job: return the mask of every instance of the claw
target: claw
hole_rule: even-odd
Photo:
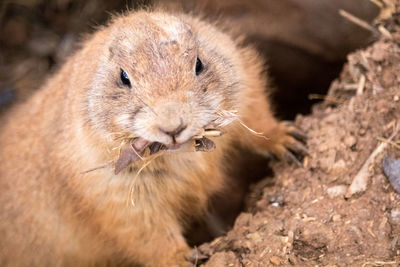
[[[305,156],[311,156],[306,146],[307,135],[303,131],[299,130],[293,122],[289,121],[278,122],[278,124],[276,127],[271,129],[270,139],[266,142],[264,147],[261,143],[260,150],[259,150],[262,155],[271,154],[276,158],[287,162],[296,164],[298,167],[302,167],[303,165],[301,161]]]
[[[283,121],[282,124],[286,126],[288,129],[287,134],[304,143],[306,143],[307,137],[307,135],[301,130],[291,121]]]
[[[292,163],[296,164],[298,167],[302,167],[303,165],[290,151],[286,151],[283,156],[286,161]]]
[[[278,157],[282,160],[284,160],[289,163],[295,163],[298,167],[302,167],[303,165],[300,159],[305,156],[310,156],[309,152],[305,145],[306,144],[307,136],[303,131],[299,130],[297,126],[293,122],[289,121],[284,121],[280,124],[284,127],[280,129],[282,129],[282,134],[286,136],[279,142],[281,147],[275,150]]]
[[[307,139],[307,135],[300,130],[297,129],[293,131],[289,131],[288,134],[289,135],[293,137],[303,143],[306,143]]]
[[[308,150],[303,144],[297,142],[295,143],[294,143],[287,145],[287,148],[295,153],[299,155],[306,156],[310,156],[310,154]]]

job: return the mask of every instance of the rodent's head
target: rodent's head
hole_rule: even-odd
[[[109,39],[106,44],[91,87],[88,93],[89,115],[93,125],[104,130],[108,133],[129,133],[152,142],[158,142],[167,146],[184,143],[206,128],[217,128],[230,122],[221,117],[221,112],[237,110],[240,87],[240,73],[236,48],[234,42],[225,34],[217,30],[214,26],[187,16],[174,16],[163,13],[150,13],[144,11],[117,18],[109,27]]]

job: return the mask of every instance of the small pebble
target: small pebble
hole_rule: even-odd
[[[341,220],[341,215],[337,214],[336,214],[332,217],[332,221],[335,222],[337,222]]]
[[[358,133],[360,136],[364,136],[366,133],[366,129],[364,128],[360,128],[358,132]]]
[[[241,265],[238,259],[234,253],[230,251],[228,252],[218,252],[211,256],[211,258],[206,262],[204,266],[206,267],[223,266],[228,266],[237,267],[241,266]]]
[[[272,256],[270,259],[270,262],[275,265],[280,265],[281,263],[281,262],[280,258],[276,256]]]
[[[247,239],[251,239],[252,240],[256,243],[260,243],[262,241],[262,237],[261,236],[258,232],[254,232],[254,233],[247,234],[246,237]]]
[[[328,194],[330,198],[334,198],[339,196],[343,196],[346,192],[347,191],[347,187],[344,185],[336,185],[338,186],[333,186],[328,188],[327,190],[327,194]]]
[[[385,156],[382,161],[383,169],[383,170],[385,174],[388,178],[390,183],[394,189],[399,195],[400,193],[400,161],[393,158],[389,156]]]
[[[400,209],[394,209],[392,210],[391,211],[391,215],[392,219],[396,224],[400,224]]]
[[[378,47],[374,47],[373,51],[372,49],[371,58],[375,61],[379,61],[377,62],[384,60],[386,52],[382,46],[374,45]]]
[[[284,195],[282,194],[275,194],[271,196],[270,195],[268,199],[272,206],[277,207],[280,205],[282,205],[284,202]]]
[[[356,144],[357,141],[355,137],[353,136],[349,136],[344,139],[344,143],[346,146],[350,148],[351,147]]]
[[[340,159],[340,160],[334,163],[331,170],[331,174],[333,175],[337,175],[343,171],[346,170],[347,164],[346,166],[346,162],[342,159]]]

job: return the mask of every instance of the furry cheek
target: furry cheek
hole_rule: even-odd
[[[119,128],[124,129],[128,129],[132,127],[132,123],[133,123],[131,118],[131,114],[123,113],[124,114],[120,114],[113,118],[112,122]]]

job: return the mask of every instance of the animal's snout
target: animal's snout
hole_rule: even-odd
[[[183,124],[181,119],[181,121],[180,124],[174,128],[172,130],[171,125],[169,128],[165,128],[162,126],[159,127],[159,130],[164,133],[172,137],[173,141],[176,142],[176,139],[179,135],[181,133],[187,128],[187,125]]]
[[[177,143],[186,141],[182,139],[182,134],[189,126],[190,120],[190,116],[188,111],[188,107],[185,103],[175,102],[168,102],[164,104],[157,107],[156,110],[157,114],[158,114],[156,123],[155,128],[161,136],[159,142],[169,144],[172,140],[172,143]]]

